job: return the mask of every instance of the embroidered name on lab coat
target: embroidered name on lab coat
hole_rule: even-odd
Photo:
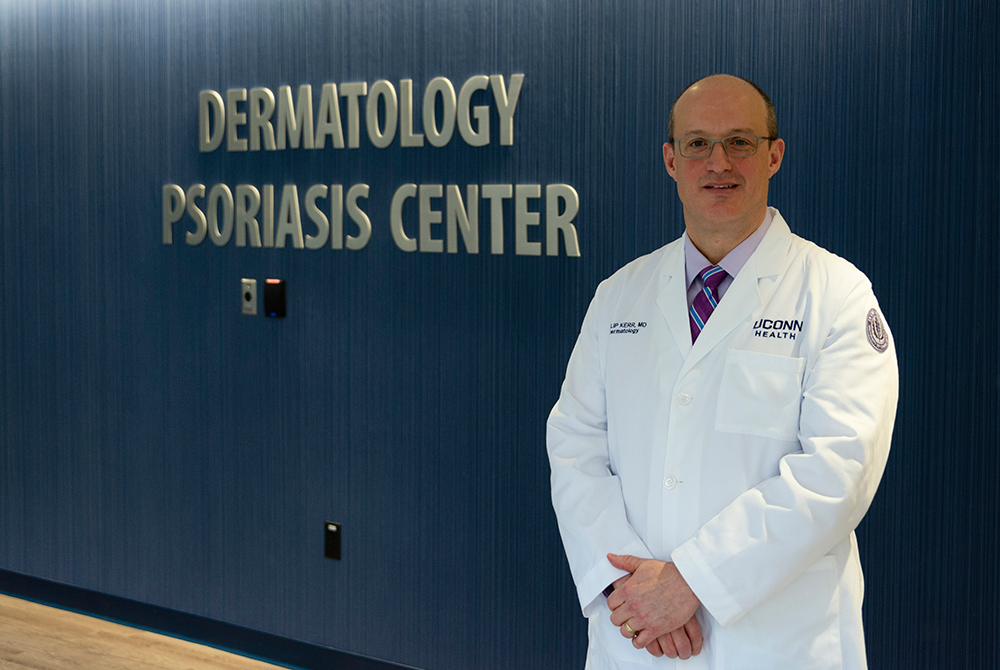
[[[801,333],[803,326],[803,321],[799,320],[763,319],[758,319],[753,326],[753,333],[755,337],[767,338],[786,339],[795,340],[797,333]]]
[[[610,327],[610,335],[621,334],[637,334],[639,330],[647,326],[647,322],[640,321],[636,322],[620,322],[612,323]]]

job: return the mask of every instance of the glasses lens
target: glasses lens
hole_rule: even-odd
[[[728,155],[734,158],[747,157],[755,154],[758,149],[758,138],[753,135],[733,135],[720,140],[714,140],[706,137],[692,136],[683,137],[678,140],[681,156],[688,158],[705,158],[709,156],[716,142],[722,142]]]
[[[752,155],[756,152],[758,147],[757,143],[758,141],[756,136],[748,135],[736,135],[727,137],[724,141],[727,153],[732,157],[743,157]]]
[[[679,142],[681,156],[689,158],[701,158],[709,155],[710,149],[712,143],[709,139],[702,137],[691,136],[682,138]]]

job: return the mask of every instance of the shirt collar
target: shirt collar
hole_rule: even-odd
[[[746,263],[756,249],[766,233],[773,219],[772,208],[768,208],[761,224],[756,230],[722,259],[718,265],[724,269],[729,276],[734,278]],[[683,235],[684,240],[685,256],[686,285],[690,286],[701,270],[712,264],[692,242],[686,231]]]

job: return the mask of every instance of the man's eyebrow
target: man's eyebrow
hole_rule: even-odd
[[[730,130],[722,137],[727,137],[736,134],[756,134],[754,130],[750,128],[735,128]],[[696,129],[686,132],[678,137],[697,136],[707,136],[711,134],[704,130]]]

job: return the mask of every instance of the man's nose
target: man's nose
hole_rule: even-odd
[[[729,157],[722,142],[717,142],[712,147],[709,155],[706,159],[706,167],[712,171],[725,171],[731,168],[731,162]]]

